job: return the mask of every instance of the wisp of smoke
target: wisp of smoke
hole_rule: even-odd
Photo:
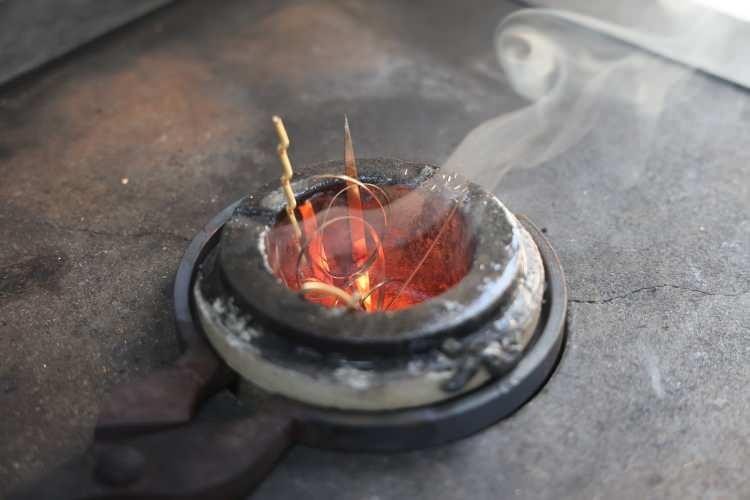
[[[578,144],[594,127],[604,108],[618,107],[639,116],[639,127],[629,131],[631,143],[640,147],[630,149],[623,165],[635,180],[645,164],[653,129],[664,107],[665,98],[672,88],[697,68],[750,87],[750,65],[733,64],[740,58],[747,58],[735,44],[739,32],[750,44],[750,29],[745,23],[722,14],[709,12],[698,4],[661,0],[660,7],[661,30],[639,28],[637,21],[626,27],[575,13],[550,9],[528,9],[519,11],[503,20],[495,32],[495,50],[498,61],[514,91],[531,102],[527,107],[484,122],[469,133],[444,163],[443,168],[461,174],[491,190],[495,190],[504,174],[512,168],[528,168],[546,163]]]

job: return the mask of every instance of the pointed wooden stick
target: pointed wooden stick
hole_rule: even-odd
[[[347,181],[347,201],[348,211],[350,216],[349,225],[352,243],[352,258],[356,265],[360,265],[368,256],[367,243],[364,224],[361,219],[363,215],[359,184]],[[344,130],[345,140],[345,174],[354,179],[359,179],[347,117],[345,116]],[[358,293],[361,297],[365,297],[363,301],[364,310],[370,310],[371,304],[369,274],[366,272],[355,278],[355,285]]]
[[[294,230],[298,244],[302,237],[302,233],[294,212],[297,205],[295,196],[290,183],[293,176],[293,170],[288,155],[287,151],[290,145],[289,139],[282,120],[279,116],[273,116],[272,120],[274,124],[280,141],[277,147],[278,154],[282,167],[282,175],[280,179],[281,183],[287,202],[286,211]]]

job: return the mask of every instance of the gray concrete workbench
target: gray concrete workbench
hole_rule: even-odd
[[[169,364],[179,355],[170,309],[171,284],[178,261],[192,235],[223,206],[278,175],[270,115],[283,114],[293,141],[292,158],[299,164],[342,156],[342,113],[348,114],[358,155],[399,157],[440,163],[477,123],[527,104],[510,90],[494,61],[491,35],[500,18],[517,7],[507,2],[232,1],[218,2],[180,1],[0,90],[0,372],[0,496],[81,452],[89,441],[100,401],[112,386]],[[649,136],[648,154],[637,171],[626,170],[623,152],[641,146],[628,142],[628,130],[638,122],[618,108],[603,110],[600,122],[583,140],[540,168],[510,172],[499,192],[508,205],[545,227],[563,262],[572,295],[567,348],[556,373],[538,396],[509,420],[453,445],[399,455],[359,455],[295,448],[252,497],[259,499],[317,498],[321,499],[674,498],[725,498],[750,495],[746,466],[750,461],[750,390],[750,233],[750,109],[747,91],[696,72],[680,83],[679,97],[666,96],[664,111]]]

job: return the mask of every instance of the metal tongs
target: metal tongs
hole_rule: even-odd
[[[176,275],[174,303],[178,332],[185,352],[172,367],[116,387],[101,409],[92,444],[83,455],[11,496],[12,500],[157,499],[219,499],[238,498],[249,492],[271,469],[276,461],[293,442],[293,419],[278,408],[278,402],[271,397],[252,412],[242,406],[227,388],[233,383],[235,375],[215,353],[193,323],[190,312],[189,291],[194,268],[218,237],[219,230],[234,209],[234,204],[220,214],[191,242]]]

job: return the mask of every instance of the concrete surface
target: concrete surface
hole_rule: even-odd
[[[292,138],[292,160],[301,163],[342,156],[342,113],[347,112],[359,156],[385,155],[441,163],[468,131],[483,120],[523,106],[495,68],[490,36],[497,22],[514,7],[502,2],[290,2],[184,2],[167,8],[0,92],[0,311],[0,495],[74,456],[89,442],[99,402],[112,386],[171,363],[178,355],[169,302],[171,279],[188,240],[214,213],[258,184],[278,176],[270,114],[283,114]],[[669,97],[645,145],[629,140],[640,120],[613,104],[581,142],[541,168],[510,172],[500,192],[507,204],[546,228],[566,270],[572,297],[568,346],[557,372],[539,395],[513,417],[467,440],[435,449],[399,455],[356,455],[295,448],[252,497],[259,499],[306,498],[348,499],[647,498],[721,498],[750,496],[745,464],[750,460],[748,369],[750,313],[750,116],[745,90],[693,73]],[[628,168],[628,155],[643,145],[648,152],[637,170]]]
[[[92,0],[0,0],[0,83],[4,83],[49,61],[59,57],[69,51],[164,4],[170,0],[109,0],[105,2]]]

